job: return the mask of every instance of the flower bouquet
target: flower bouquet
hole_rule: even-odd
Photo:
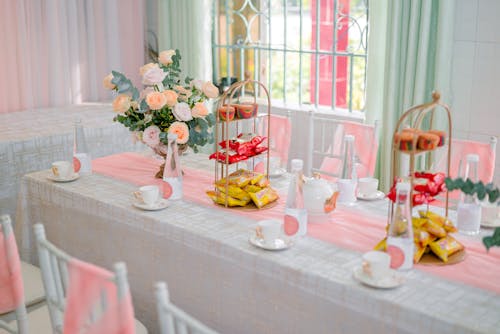
[[[210,81],[205,82],[187,77],[181,82],[180,77],[181,73],[180,66],[181,57],[178,50],[167,50],[160,53],[157,63],[149,63],[139,68],[145,88],[140,92],[124,74],[114,71],[103,79],[103,86],[118,93],[112,104],[113,109],[117,114],[113,119],[133,131],[134,137],[149,146],[158,154],[165,158],[168,142],[167,137],[168,133],[175,133],[177,137],[177,143],[181,152],[190,147],[197,153],[200,146],[214,143],[212,128],[215,123],[214,114],[209,112],[207,103],[209,99],[218,97],[219,91]],[[163,169],[161,168],[156,177],[161,178]]]

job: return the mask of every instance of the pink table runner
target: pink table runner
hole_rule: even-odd
[[[315,238],[346,248],[362,252],[370,251],[385,235],[385,227],[387,219],[385,215],[374,214],[369,216],[353,208],[337,208],[333,214],[331,222],[320,224],[308,224],[308,235]],[[435,266],[415,265],[419,269],[452,280],[500,293],[500,248],[492,248],[488,254],[480,242],[472,240],[463,240],[458,236],[459,240],[465,245],[467,252],[466,259],[462,262],[454,265],[442,266]],[[93,168],[94,172],[132,183],[139,186],[149,184],[155,184],[162,185],[162,181],[153,177],[162,161],[149,157],[145,157],[134,153],[123,153],[93,160]],[[222,210],[227,210],[235,214],[241,214],[256,220],[272,218],[282,219],[284,215],[285,197],[283,193],[276,206],[270,209],[255,211],[245,211],[225,208],[215,205],[204,192],[213,188],[213,172],[204,171],[183,167],[184,175],[184,199],[193,202]]]

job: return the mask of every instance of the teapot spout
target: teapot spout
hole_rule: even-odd
[[[329,213],[335,210],[336,206],[336,204],[339,193],[340,192],[336,191],[332,194],[332,196],[326,199],[324,205],[324,211],[325,213]]]

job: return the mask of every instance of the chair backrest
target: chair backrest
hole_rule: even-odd
[[[492,182],[494,176],[496,159],[496,153],[497,137],[490,137],[489,142],[482,142],[458,139],[452,139],[452,143],[450,161],[450,177],[454,178],[462,177],[465,171],[466,161],[467,154],[475,154],[479,155],[480,161],[479,159],[478,178],[485,183]],[[434,165],[430,169],[437,171],[446,172],[447,160],[447,155],[438,153],[434,157]],[[448,149],[444,145],[443,150]]]
[[[292,124],[289,117],[285,116],[273,115],[271,113],[269,122],[267,115],[259,116],[258,133],[263,136],[268,136],[268,128],[269,130],[269,135],[268,142],[269,140],[270,157],[280,157],[281,167],[287,167],[292,133]],[[265,147],[265,144],[261,145]]]
[[[327,178],[339,178],[342,170],[344,156],[344,137],[351,134],[356,138],[354,143],[357,177],[369,177],[373,176],[375,170],[378,151],[378,139],[379,121],[375,121],[374,125],[360,123],[321,117],[313,116],[310,125],[311,130],[310,156],[311,172],[318,172],[322,174]]]
[[[166,282],[158,282],[156,285],[156,291],[157,309],[160,328],[160,334],[173,334],[177,333],[181,334],[185,334],[189,333],[194,334],[196,333],[201,334],[216,334],[216,332],[171,303]]]
[[[51,243],[46,239],[44,227],[40,224],[36,224],[34,228],[41,270],[46,294],[46,299],[54,333],[79,333],[83,331],[87,333],[134,333],[134,318],[132,304],[126,274],[126,267],[124,263],[115,263],[114,268],[114,273],[72,257]]]
[[[20,260],[14,235],[12,228],[11,220],[9,215],[2,215],[0,218],[0,313],[15,311],[15,315],[17,324],[17,331],[6,323],[0,320],[0,327],[6,330],[10,333],[19,333],[23,334],[28,333],[27,317],[27,313],[24,301],[24,294]]]

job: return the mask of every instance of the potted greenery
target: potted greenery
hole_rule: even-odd
[[[499,188],[492,183],[485,184],[481,181],[475,183],[469,179],[465,181],[461,178],[452,179],[446,177],[445,182],[448,191],[459,190],[463,192],[464,194],[473,196],[475,195],[480,201],[484,200],[487,195],[489,203],[497,203],[500,196],[500,192]],[[488,251],[493,246],[500,246],[500,227],[496,227],[492,236],[488,236],[483,238],[483,243]]]

